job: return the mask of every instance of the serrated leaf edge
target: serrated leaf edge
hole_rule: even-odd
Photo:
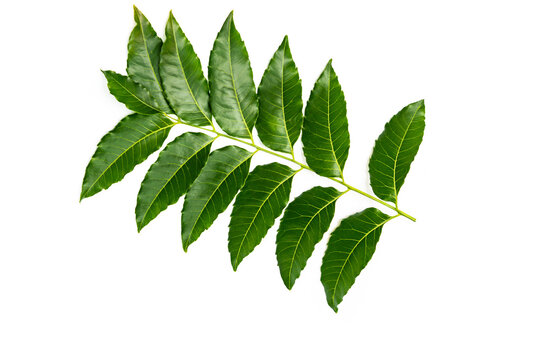
[[[80,200],[84,199],[87,196],[83,196],[88,193],[103,176],[114,163],[122,156],[128,151],[134,147],[134,146],[150,136],[151,136],[161,131],[163,131],[174,126],[176,124],[172,123],[164,127],[158,129],[146,135],[132,144],[129,148],[125,149],[120,155],[115,158],[115,160],[110,163],[106,168],[92,184],[86,191],[85,193],[81,193],[81,197]]]
[[[289,176],[284,180],[277,185],[272,191],[264,200],[261,205],[258,209],[250,224],[243,237],[238,248],[234,263],[232,263],[233,269],[235,272],[239,264],[238,259],[238,258],[243,245],[245,239],[250,229],[258,215],[261,209],[273,193],[287,181],[295,176],[298,172],[302,170],[303,169],[300,169],[295,171]]]
[[[211,195],[208,198],[205,204],[202,208],[202,209],[197,216],[196,220],[192,223],[194,224],[191,228],[188,238],[189,239],[190,239],[193,232],[193,230],[197,224],[203,211],[207,206],[209,201],[213,198],[214,195],[217,190],[223,183],[233,172],[247,161],[249,161],[258,150],[254,152],[250,153],[250,156],[246,157],[243,161],[233,168],[222,180],[215,188]],[[183,248],[186,253],[187,249],[191,243],[188,242],[187,244],[183,244]]]
[[[209,145],[213,143],[216,139],[215,137],[211,137],[209,141],[202,146],[198,151],[193,154],[188,158],[182,164],[178,166],[177,170],[173,173],[173,175],[168,178],[167,181],[156,194],[150,204],[147,208],[142,218],[141,224],[143,223],[147,216],[148,212],[154,203],[157,198],[161,193],[165,187],[169,184],[171,180],[185,164],[195,156],[199,154],[202,151]],[[140,227],[138,222],[137,224],[138,232],[140,232],[147,224],[141,227]],[[139,190],[139,194],[140,196],[140,192]]]
[[[316,214],[315,213],[313,217],[311,217],[309,221],[304,228],[303,227],[302,233],[299,237],[297,242],[295,248],[293,255],[291,258],[288,275],[288,284],[287,288],[290,290],[294,284],[293,282],[291,285],[291,275],[295,257],[299,245],[304,235],[306,230],[309,226],[315,217],[317,217],[321,211],[322,211],[332,204],[336,202],[341,196],[345,194],[348,190],[347,190],[343,192],[341,192],[331,201],[330,201],[324,206],[318,210]],[[324,233],[323,236],[324,238]]]

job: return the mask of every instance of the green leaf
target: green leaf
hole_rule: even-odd
[[[380,237],[383,225],[393,218],[374,208],[368,208],[361,212],[352,215],[342,220],[340,224],[332,233],[324,256],[321,271],[321,280],[325,289],[328,305],[337,312],[337,306],[354,283],[356,278],[365,267],[373,255],[377,243]]]
[[[261,241],[273,224],[276,218],[280,215],[287,204],[289,199],[293,177],[297,172],[285,165],[274,163],[258,166],[250,173],[234,204],[229,227],[229,242],[228,246],[231,257],[231,263],[235,271],[240,263]]]
[[[89,197],[107,188],[114,183],[119,181],[137,165],[142,162],[151,154],[160,148],[174,123],[162,115],[147,115],[133,114],[127,116],[120,121],[115,128],[105,135],[98,144],[97,149],[87,167],[82,186],[80,200]]]
[[[156,101],[145,88],[135,82],[130,78],[112,71],[102,71],[107,80],[108,84],[107,84],[111,94],[120,102],[126,105],[127,108],[135,112],[142,114],[153,114],[161,112]]]
[[[250,163],[253,153],[236,146],[227,146],[212,152],[205,166],[187,193],[182,211],[182,241],[184,250],[187,251],[188,246],[196,240],[204,230],[208,229],[219,214],[225,210],[232,201],[248,176]]]
[[[209,87],[206,79],[203,73],[200,61],[189,41],[171,12],[166,27],[166,39],[161,50],[160,71],[166,96],[175,112],[185,123],[196,125],[210,125],[212,116],[209,105]]]
[[[263,76],[258,90],[259,104],[259,116],[255,125],[261,141],[268,147],[274,150],[288,153],[292,152],[293,146],[299,137],[303,119],[302,110],[303,106],[301,81],[289,47],[288,37],[286,35],[283,41],[273,56]]]
[[[204,134],[187,132],[181,135],[167,145],[156,161],[150,168],[143,181],[137,198],[136,215],[137,226],[139,231],[170,205],[176,203],[182,195],[184,195],[197,177],[207,161],[211,146],[215,138],[210,137]]]
[[[380,199],[393,202],[397,205],[398,194],[422,141],[425,125],[425,108],[424,101],[420,100],[405,107],[399,112],[385,125],[385,129],[376,141],[372,155],[369,164],[369,170],[371,186],[374,192]]]
[[[332,67],[330,60],[315,84],[306,106],[302,137],[303,149],[307,163],[317,174],[328,177],[343,177],[343,170],[348,154],[350,142],[349,137],[345,98],[337,77]]]
[[[291,289],[313,252],[316,244],[321,240],[324,234],[328,229],[333,218],[335,210],[335,202],[343,194],[332,187],[322,187],[318,186],[304,192],[289,204],[281,221],[276,240],[276,253],[281,276],[286,287]]]
[[[134,17],[136,24],[130,35],[128,46],[127,72],[132,79],[147,89],[154,97],[159,105],[160,109],[167,113],[171,111],[164,96],[159,72],[159,61],[162,41],[158,36],[145,16],[134,6]]]
[[[234,25],[232,11],[227,18],[216,38],[211,52],[209,64],[209,78],[211,107],[217,122],[222,129],[230,135],[243,138],[252,138],[251,132],[258,114],[258,102],[251,68],[247,51],[244,43]]]

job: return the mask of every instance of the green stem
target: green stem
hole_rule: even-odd
[[[210,129],[200,126],[188,124],[172,117],[167,114],[162,114],[178,124],[185,125],[213,133],[218,137],[224,137],[244,144],[253,147],[259,151],[259,150],[275,156],[288,161],[294,163],[304,169],[314,172],[309,166],[294,159],[294,157],[291,158],[268,149],[259,146],[253,142],[253,137],[251,137],[252,142],[246,141],[217,131],[214,126]],[[387,203],[369,194],[346,183],[343,178],[338,179],[336,178],[327,178],[344,186],[349,190],[351,190],[377,202],[382,205],[393,210],[399,214],[394,217],[403,216],[415,222],[415,218],[400,210],[397,207]]]

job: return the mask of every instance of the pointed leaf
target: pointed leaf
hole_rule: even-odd
[[[89,197],[107,188],[114,183],[119,181],[137,165],[142,162],[152,153],[160,148],[174,123],[162,115],[148,115],[132,114],[122,119],[115,128],[105,135],[98,144],[97,149],[87,167],[84,177],[80,200]]]
[[[249,173],[250,162],[253,153],[236,146],[226,146],[211,153],[205,166],[187,193],[182,210],[182,241],[184,250],[187,251],[188,246],[199,238],[201,233],[210,227],[219,214],[227,208],[243,185]]]
[[[397,203],[398,194],[422,141],[425,125],[425,108],[424,101],[420,100],[405,107],[399,112],[385,125],[385,129],[376,141],[372,155],[369,164],[369,169],[371,186],[374,192],[380,199]]]
[[[215,139],[204,134],[187,132],[181,135],[167,145],[156,161],[150,168],[143,181],[137,198],[136,215],[137,226],[139,231],[170,205],[176,203],[182,195],[184,195],[197,177],[207,161],[212,143]]]
[[[345,98],[337,77],[332,67],[330,60],[315,84],[306,106],[302,137],[303,149],[308,164],[317,174],[328,177],[343,177],[343,170],[348,154],[350,142],[349,137]]]
[[[288,37],[286,36],[272,58],[263,76],[258,90],[259,104],[259,116],[255,125],[261,141],[268,147],[274,150],[288,153],[292,152],[293,146],[299,137],[303,118],[302,109],[303,107],[301,81],[289,47]]]
[[[231,257],[231,263],[235,271],[242,260],[257,246],[288,203],[293,177],[297,172],[285,165],[278,163],[272,163],[256,167],[249,175],[244,186],[237,197],[233,207],[229,229],[229,250]]]
[[[177,115],[184,121],[189,124],[198,125],[210,125],[212,116],[209,106],[209,89],[207,81],[203,73],[200,61],[195,52],[191,44],[185,35],[171,12],[166,27],[166,39],[161,50],[160,71],[162,78],[163,85],[168,100]]]
[[[342,220],[340,224],[332,233],[324,256],[321,271],[321,280],[325,289],[328,304],[337,312],[337,306],[354,283],[356,278],[365,267],[373,255],[377,243],[380,237],[383,225],[393,218],[374,208],[368,208],[361,212],[352,215]]]
[[[158,36],[145,16],[134,6],[134,17],[136,24],[130,35],[128,47],[127,72],[134,81],[140,84],[148,90],[154,97],[159,105],[160,109],[168,113],[170,109],[164,96],[159,72],[159,61],[162,41]]]
[[[126,105],[127,108],[135,112],[142,114],[153,114],[161,112],[156,101],[145,88],[138,84],[128,77],[112,71],[102,71],[106,78],[108,83],[107,84],[111,94],[120,102]]]
[[[278,230],[276,242],[276,253],[281,276],[287,288],[291,289],[313,252],[316,244],[321,240],[324,234],[328,229],[333,218],[335,210],[335,202],[343,194],[331,187],[314,187],[300,195],[289,204],[282,219]]]
[[[258,102],[252,72],[246,47],[234,25],[232,12],[231,12],[217,36],[210,56],[209,69],[210,100],[213,113],[219,126],[230,135],[245,138],[250,138],[252,129],[258,114]]]

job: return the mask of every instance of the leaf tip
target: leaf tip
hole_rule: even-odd
[[[135,4],[133,6],[135,20],[137,21],[138,16],[142,15],[141,14],[141,11],[137,8]]]
[[[286,288],[290,291],[292,291],[292,290],[294,283],[288,282],[285,283]]]

